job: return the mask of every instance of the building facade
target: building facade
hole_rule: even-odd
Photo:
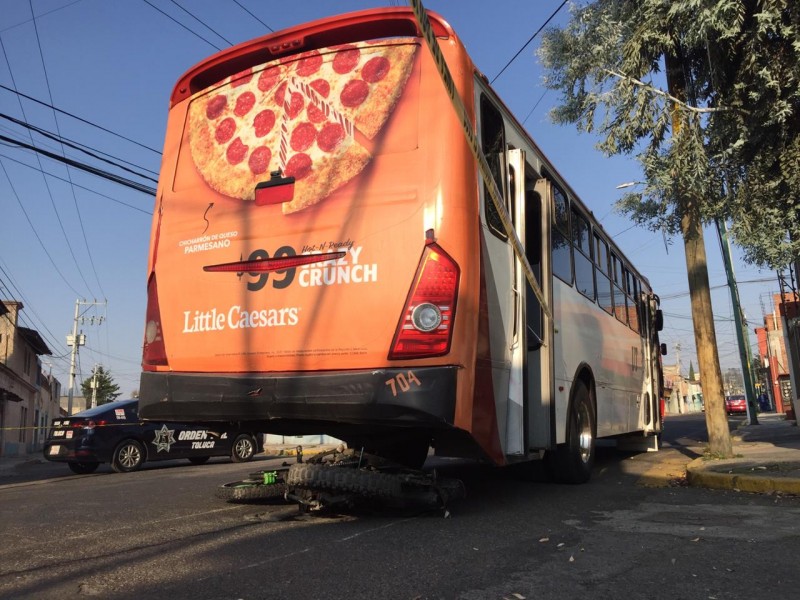
[[[773,302],[773,312],[764,316],[764,326],[755,328],[759,353],[759,377],[772,405],[778,413],[785,413],[791,416],[795,414],[793,400],[796,396],[793,390],[789,355],[786,350],[787,335],[784,329],[785,323],[791,320],[796,308],[797,302],[785,303],[781,294],[774,294],[772,298]]]
[[[674,415],[703,412],[704,406],[701,383],[697,377],[684,377],[680,372],[680,365],[663,365],[663,370],[665,393],[665,414]]]
[[[17,457],[38,454],[41,450],[50,420],[60,414],[58,402],[61,392],[61,383],[49,374],[43,374],[41,356],[52,353],[37,331],[20,325],[19,316],[24,307],[20,301],[4,300],[0,305],[0,457]]]

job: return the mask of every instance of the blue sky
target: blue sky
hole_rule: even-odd
[[[405,5],[401,0],[285,2],[241,0],[0,0],[0,85],[75,115],[62,114],[0,87],[0,113],[130,163],[130,167],[154,179],[159,169],[169,97],[176,80],[193,65],[220,49],[268,33],[264,24],[275,30],[336,13],[373,7]],[[89,376],[95,364],[110,370],[125,396],[138,387],[146,294],[146,270],[153,197],[0,141],[0,296],[23,301],[23,325],[38,330],[54,353],[42,359],[67,390],[69,353],[65,337],[72,329],[76,299],[107,301],[106,305],[80,307],[85,317],[104,317],[101,324],[85,322],[79,328],[88,337],[79,354],[78,380]],[[638,165],[632,158],[607,158],[594,148],[597,138],[549,122],[548,111],[558,102],[558,95],[541,87],[542,70],[535,56],[539,37],[495,80],[494,87],[548,156],[664,300],[665,328],[661,338],[671,349],[664,363],[674,364],[676,344],[685,374],[691,360],[697,369],[682,241],[674,238],[667,251],[663,237],[637,227],[612,210],[622,193],[616,185],[642,178]],[[492,80],[560,4],[562,0],[427,0],[424,5],[446,17],[465,44],[479,68]],[[715,230],[706,231],[706,244],[722,370],[739,365],[729,294]],[[736,275],[745,312],[752,327],[762,323],[762,305],[771,312],[768,294],[778,291],[776,274],[743,264],[734,249]],[[0,117],[0,135],[61,154],[62,148],[56,143]],[[68,148],[65,155],[149,185],[154,185]],[[569,17],[565,6],[550,25],[563,25]]]

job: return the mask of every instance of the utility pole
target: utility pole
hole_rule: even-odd
[[[724,220],[717,220],[716,224],[719,235],[723,259],[731,297],[735,327],[745,390],[748,422],[752,425],[758,424],[756,401],[751,369],[752,362],[750,353],[749,338],[742,315],[737,285],[734,274],[730,246],[727,234],[727,226]]]
[[[101,324],[105,317],[101,316],[97,317],[94,316],[86,317],[80,312],[81,306],[85,306],[90,307],[108,303],[95,301],[91,302],[83,300],[77,299],[75,305],[72,333],[67,335],[67,345],[72,347],[70,355],[70,362],[67,415],[72,415],[73,411],[73,407],[75,380],[78,351],[79,347],[86,344],[86,337],[82,332],[78,334],[78,325],[88,321],[92,324],[96,323]]]
[[[97,405],[96,401],[97,391],[97,366],[96,364],[93,370],[93,375],[91,384],[92,392],[92,400],[91,405],[94,409]]]
[[[67,336],[67,345],[72,347],[70,358],[70,363],[68,395],[68,405],[67,412],[68,416],[72,416],[73,410],[74,387],[75,379],[75,371],[77,359],[78,347],[85,344],[85,335],[81,334],[79,338],[78,333],[79,314],[80,306],[80,299],[76,300],[72,334]]]

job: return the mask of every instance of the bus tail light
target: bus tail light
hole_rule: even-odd
[[[429,240],[425,248],[416,273],[399,323],[394,337],[389,355],[390,360],[399,359],[432,357],[447,354],[450,348],[455,312],[460,270],[456,262],[435,243]]]
[[[156,280],[155,274],[153,272],[148,283],[148,295],[146,313],[146,321],[145,334],[143,348],[143,368],[146,369],[161,365],[167,365],[166,353],[161,323]]]

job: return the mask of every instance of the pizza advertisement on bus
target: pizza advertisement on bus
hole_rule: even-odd
[[[227,78],[219,85],[199,93],[191,102],[186,130],[192,159],[198,172],[210,188],[230,198],[258,202],[256,187],[274,177],[287,182],[293,192],[280,203],[283,215],[300,212],[315,206],[361,173],[371,161],[375,144],[403,93],[413,67],[418,45],[408,38],[356,43],[304,52],[286,61],[278,60],[246,69]]]

